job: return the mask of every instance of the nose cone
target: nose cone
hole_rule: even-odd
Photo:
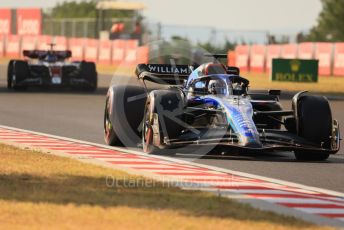
[[[245,147],[250,148],[262,148],[262,144],[261,142],[258,134],[250,136],[247,136],[243,137],[242,135],[242,140],[241,144]]]

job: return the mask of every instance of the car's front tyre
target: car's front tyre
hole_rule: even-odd
[[[144,152],[150,154],[175,154],[175,149],[169,149],[165,142],[166,141],[172,139],[178,138],[183,128],[178,121],[182,121],[180,116],[183,114],[183,99],[179,91],[167,90],[157,90],[150,93],[146,103],[142,129],[142,144]]]
[[[114,86],[109,89],[106,99],[104,117],[104,136],[105,142],[109,145],[114,146],[118,145],[131,146],[136,146],[141,140],[141,125],[143,117],[143,113],[146,100],[146,92],[143,87],[135,86],[130,86],[120,85],[118,86]]]
[[[333,121],[332,119],[332,115],[329,103],[327,99],[321,96],[301,95],[296,101],[293,106],[295,112],[296,118],[296,127],[298,135],[304,138],[308,141],[313,143],[318,144],[319,148],[327,149],[331,149],[331,145],[332,125]],[[297,160],[306,161],[323,161],[327,159],[330,155],[329,153],[320,151],[316,152],[311,152],[307,150],[295,150],[295,156]]]

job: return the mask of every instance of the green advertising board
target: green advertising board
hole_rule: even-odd
[[[311,60],[291,59],[272,59],[272,70],[271,81],[281,81],[302,82],[318,82],[318,60]]]

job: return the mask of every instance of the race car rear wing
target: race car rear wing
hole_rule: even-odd
[[[136,76],[140,79],[149,81],[160,84],[179,85],[183,84],[185,80],[187,80],[189,76],[195,68],[195,66],[187,65],[180,65],[158,64],[138,64],[135,72]],[[228,74],[239,75],[241,71],[236,67],[227,67],[226,71]]]
[[[143,80],[147,80],[156,83],[161,84],[178,85],[183,84],[184,80],[186,80],[191,73],[192,71],[192,67],[188,65],[178,65],[158,64],[138,64],[135,72],[138,78]]]
[[[61,60],[69,58],[72,56],[72,52],[70,50],[62,51],[54,51],[36,50],[23,50],[23,56],[33,59],[44,59],[49,53],[57,57],[57,59]]]

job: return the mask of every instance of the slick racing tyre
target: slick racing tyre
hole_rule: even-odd
[[[104,119],[104,138],[106,143],[111,146],[122,145],[129,147],[136,146],[141,140],[141,126],[146,99],[146,92],[144,88],[136,86],[114,86],[109,89],[107,96],[105,108]]]
[[[97,88],[97,83],[98,83],[96,67],[95,63],[91,62],[84,62],[84,61],[80,63],[80,75],[81,77],[86,79],[87,81],[87,85],[83,88],[86,90],[91,91],[95,91]]]
[[[298,135],[306,139],[306,140],[319,145],[319,147],[330,149],[331,144],[330,139],[331,134],[332,130],[332,116],[330,106],[328,100],[321,96],[317,96],[303,95],[298,98],[297,102],[292,106],[296,114],[296,125]],[[321,161],[325,160],[329,157],[329,153],[323,152],[314,152],[298,150],[299,151],[295,151],[295,156],[297,160],[306,161]]]
[[[13,67],[14,69],[13,62],[15,61],[11,60],[10,61],[8,65],[7,74],[7,88],[10,89],[12,88],[12,84],[13,72]]]
[[[14,61],[12,62],[13,68],[13,72],[11,72],[12,76],[14,76],[11,80],[11,88],[15,90],[24,90],[28,87],[20,84],[30,75],[30,71],[28,63],[25,61]]]
[[[179,116],[181,116],[183,112],[183,100],[180,95],[180,92],[177,91],[157,90],[156,93],[151,93],[146,103],[144,117],[143,121],[142,136],[142,144],[144,152],[150,154],[174,154],[176,150],[168,149],[165,142],[165,138],[169,139],[168,140],[176,138],[179,136],[183,128],[177,121],[183,119]]]

